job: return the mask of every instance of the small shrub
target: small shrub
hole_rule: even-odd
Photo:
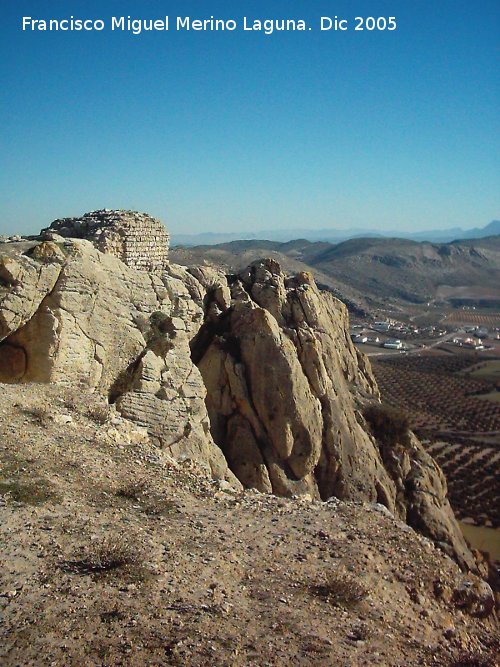
[[[115,490],[115,494],[117,497],[124,498],[131,500],[139,500],[146,492],[148,488],[148,479],[141,477],[133,479],[125,479],[120,482]]]
[[[63,400],[63,405],[66,410],[71,411],[76,411],[77,409],[77,404],[75,400],[71,398],[70,398]]]
[[[491,667],[495,664],[493,656],[491,654],[487,655],[474,652],[467,652],[461,654],[452,660],[449,667]]]
[[[157,495],[149,499],[143,506],[143,511],[150,516],[165,516],[179,513],[179,509],[177,504],[175,501],[164,498]]]
[[[125,535],[109,535],[103,538],[91,541],[82,549],[80,554],[75,559],[65,561],[60,565],[64,571],[82,574],[103,573],[127,566],[141,566],[144,556],[140,548],[131,542],[129,536]]]
[[[348,638],[354,641],[365,641],[370,638],[370,633],[368,628],[365,624],[360,624],[352,627],[351,632],[348,634]]]
[[[315,596],[334,606],[345,607],[356,605],[366,598],[370,591],[352,575],[345,571],[337,571],[329,574],[324,582],[310,586],[310,592]]]
[[[115,608],[111,610],[100,613],[100,618],[103,623],[111,623],[115,621],[121,621],[125,619],[125,614],[117,609]]]
[[[107,421],[109,417],[109,407],[106,405],[97,405],[88,409],[86,414],[88,418],[94,422],[99,425],[104,425]]]
[[[408,415],[402,411],[383,404],[381,405],[370,405],[364,412],[364,416],[374,437],[384,445],[393,447],[399,444],[405,446],[409,445],[409,436],[410,432]]]
[[[155,311],[150,318],[150,329],[147,336],[148,347],[159,356],[163,356],[171,349],[172,345],[171,339],[176,337],[177,333],[170,316],[160,311]]]
[[[170,335],[175,335],[175,329],[173,326],[171,317],[167,314],[161,311],[156,311],[151,314],[150,319],[150,323],[153,330],[163,335],[167,334]]]
[[[138,502],[142,511],[149,516],[163,516],[177,514],[179,510],[177,502],[168,498],[162,493],[151,489],[149,478],[143,477],[135,479],[125,479],[119,482],[113,493],[116,497]]]
[[[34,406],[32,407],[22,407],[21,412],[27,416],[31,417],[35,421],[40,424],[43,424],[49,415],[47,408],[39,406]]]
[[[48,481],[41,478],[36,478],[28,480],[8,478],[6,479],[0,479],[0,496],[4,496],[9,500],[26,505],[37,506],[45,503],[51,500],[56,502],[59,498]]]

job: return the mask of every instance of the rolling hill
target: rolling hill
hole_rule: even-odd
[[[200,246],[171,249],[171,260],[186,265],[208,262],[222,266],[229,272],[237,271],[256,259],[270,256],[279,261],[287,271],[312,270],[318,282],[332,290],[352,307],[367,310],[391,303],[398,305],[423,304],[441,299],[444,286],[448,298],[452,298],[456,291],[462,298],[469,288],[475,297],[500,298],[498,287],[500,283],[500,235],[491,237],[437,244],[397,238],[355,238],[336,244],[325,242],[312,242],[302,239],[284,243],[253,240],[239,240],[213,246]]]
[[[500,220],[494,220],[485,226],[468,229],[457,227],[445,229],[434,229],[415,232],[406,232],[399,230],[377,230],[365,228],[337,229],[333,228],[313,229],[307,228],[281,229],[277,228],[257,231],[237,232],[207,232],[196,234],[172,233],[172,244],[188,246],[203,245],[213,245],[241,240],[255,240],[262,239],[282,243],[299,238],[304,238],[312,242],[326,241],[332,243],[339,243],[346,240],[356,238],[391,238],[396,236],[410,240],[444,243],[459,239],[473,239],[487,237],[500,234]]]

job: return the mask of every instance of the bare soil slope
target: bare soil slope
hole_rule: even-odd
[[[1,596],[0,655],[1,665],[181,665],[186,666],[241,665],[331,665],[368,666],[494,664],[498,640],[492,617],[478,618],[491,610],[476,577],[462,574],[456,565],[426,540],[377,505],[347,502],[309,503],[232,490],[226,482],[209,480],[190,462],[177,463],[151,445],[143,431],[117,416],[94,394],[47,385],[0,385]],[[476,663],[462,662],[475,656]]]

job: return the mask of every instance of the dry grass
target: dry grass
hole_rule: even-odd
[[[128,534],[110,534],[102,538],[91,540],[79,551],[75,558],[61,562],[60,566],[64,571],[79,574],[92,574],[103,573],[123,568],[140,570],[143,566],[145,555],[143,549],[136,544]]]
[[[114,492],[117,497],[132,500],[139,500],[147,493],[149,486],[147,478],[143,477],[138,477],[136,478],[126,478],[119,480]]]
[[[40,505],[49,501],[57,503],[62,499],[56,492],[53,483],[45,477],[38,474],[33,459],[20,456],[18,452],[12,453],[3,452],[0,461],[0,495],[7,504],[11,502],[34,506]]]
[[[128,500],[139,503],[140,509],[146,514],[150,516],[163,516],[175,514],[179,512],[178,505],[176,501],[167,497],[159,489],[153,489],[149,477],[141,476],[136,478],[125,477],[118,481],[113,490],[113,494],[118,498]]]
[[[48,481],[42,478],[38,478],[27,480],[8,477],[0,480],[0,496],[4,496],[8,500],[27,505],[38,506],[50,500],[56,502],[60,499],[54,492],[52,487]]]
[[[90,407],[87,411],[86,415],[90,420],[99,425],[104,425],[108,420],[110,412],[109,410],[109,406],[105,404]]]
[[[350,607],[358,604],[368,596],[369,592],[368,588],[361,583],[358,579],[344,570],[340,570],[329,573],[323,582],[310,586],[309,590],[311,594],[336,607]]]

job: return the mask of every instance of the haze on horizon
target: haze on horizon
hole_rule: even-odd
[[[392,33],[322,33],[316,28],[306,33],[179,33],[131,35],[119,33],[23,33],[19,28],[23,16],[62,18],[70,16],[108,17],[118,14],[154,18],[175,15],[232,17],[303,18],[316,27],[319,17],[332,15],[332,2],[320,0],[312,6],[301,1],[268,3],[253,0],[240,9],[228,1],[182,3],[128,0],[120,2],[89,0],[19,0],[1,7],[0,70],[3,82],[0,114],[2,142],[0,188],[0,233],[34,233],[56,218],[80,214],[96,208],[123,208],[146,211],[162,219],[173,234],[281,229],[361,229],[410,231],[482,227],[500,216],[500,90],[497,76],[500,5],[492,0],[473,5],[450,0],[404,3],[388,0],[354,2],[338,1],[333,9],[338,16],[397,16],[398,30]]]

